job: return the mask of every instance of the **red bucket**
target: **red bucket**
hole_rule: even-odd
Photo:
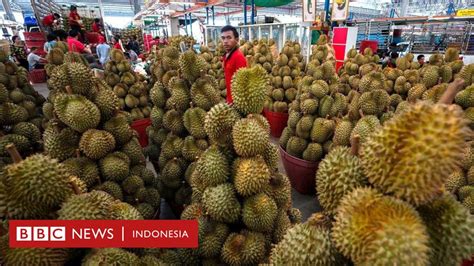
[[[288,113],[274,112],[268,110],[264,110],[264,115],[267,119],[270,125],[271,131],[271,135],[274,137],[278,138],[281,136],[282,132],[287,125],[287,123],[289,115]]]
[[[131,126],[138,134],[138,136],[140,144],[143,148],[147,146],[148,146],[148,137],[146,131],[147,127],[151,125],[151,119],[149,118],[144,118],[146,119],[142,119],[134,121],[133,122]]]
[[[29,77],[31,82],[35,84],[38,83],[42,83],[46,82],[46,71],[43,69],[33,69],[33,70],[29,72]]]
[[[318,168],[319,162],[314,162],[306,161],[290,155],[280,146],[280,153],[286,173],[289,176],[292,187],[302,194],[315,194],[315,185],[316,172]]]
[[[461,265],[464,266],[473,266],[474,264],[474,255],[472,255],[471,260],[466,259],[464,260],[463,261]]]

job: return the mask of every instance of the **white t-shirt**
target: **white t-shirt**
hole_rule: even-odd
[[[28,60],[30,70],[34,69],[35,65],[39,63],[41,58],[41,57],[33,53],[30,53],[27,58],[27,62]]]

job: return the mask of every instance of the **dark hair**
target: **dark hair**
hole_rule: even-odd
[[[117,42],[120,40],[120,36],[119,35],[115,35],[114,37],[113,35],[113,39]]]
[[[124,47],[126,50],[130,50],[131,48],[129,44],[125,44]]]
[[[70,6],[70,11],[72,11],[77,10],[77,6],[73,5]]]
[[[418,55],[417,58],[417,60],[419,60],[425,57],[423,56],[425,55]]]
[[[235,27],[234,27],[230,25],[228,25],[224,26],[221,30],[221,33],[229,31],[232,31],[235,38],[237,39],[239,38],[239,34]]]
[[[99,18],[95,18],[94,21],[98,23],[99,21],[100,23],[100,19]]]
[[[69,32],[69,36],[74,37],[78,36],[78,34],[79,34],[77,30],[70,30]]]
[[[391,58],[394,59],[398,58],[399,56],[397,52],[391,52]]]
[[[12,37],[12,42],[14,43],[15,42],[17,38],[18,38],[20,37],[16,35]]]
[[[47,35],[47,40],[48,42],[56,40],[57,36],[53,34],[52,35],[51,33]]]
[[[58,38],[59,37],[60,40],[66,40],[67,36],[68,38],[68,33],[64,30],[62,29],[58,29],[60,30],[55,30],[54,32],[54,36],[55,34]]]
[[[32,52],[36,51],[37,50],[39,49],[36,47],[31,47],[30,50]]]
[[[60,18],[61,17],[58,13],[54,13],[53,16],[56,18]]]

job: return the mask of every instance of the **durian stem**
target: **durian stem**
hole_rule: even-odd
[[[6,149],[12,159],[14,163],[19,163],[23,160],[20,154],[16,148],[14,144],[8,144],[6,147]]]
[[[359,113],[361,117],[364,117],[365,116],[362,109],[359,109]]]
[[[355,135],[350,141],[351,141],[351,154],[355,156],[358,156],[359,146],[360,141],[360,137],[359,135]]]
[[[81,192],[78,186],[74,181],[70,181],[70,183],[73,189],[75,194],[78,195],[82,194],[81,193]]]
[[[66,86],[66,88],[65,88],[67,93],[69,94],[73,94],[72,88],[70,86]]]
[[[78,149],[76,149],[76,158],[80,158],[81,156],[80,150]]]
[[[160,212],[160,208],[157,208],[157,209],[154,214],[152,219],[157,219],[157,215],[158,216]],[[159,217],[158,218],[159,220]]]
[[[464,85],[464,80],[458,78],[449,84],[446,90],[440,98],[438,102],[440,104],[452,104],[453,101],[455,97],[458,92]]]

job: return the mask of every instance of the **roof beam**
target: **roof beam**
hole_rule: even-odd
[[[184,15],[185,14],[191,13],[204,8],[217,5],[221,5],[225,3],[225,0],[208,0],[208,2],[206,3],[196,3],[195,6],[190,7],[192,8],[187,9],[184,11],[178,11],[171,15],[171,17],[176,18]]]

